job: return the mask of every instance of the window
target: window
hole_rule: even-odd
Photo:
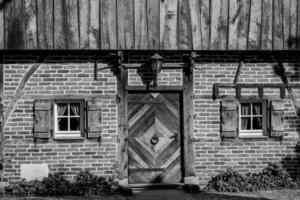
[[[250,100],[248,101],[241,101],[239,107],[239,135],[242,136],[260,136],[264,135],[267,121],[266,120],[266,101],[260,100]]]
[[[81,133],[83,132],[84,124],[84,102],[79,100],[57,100],[54,104],[54,129],[55,137],[81,137]]]

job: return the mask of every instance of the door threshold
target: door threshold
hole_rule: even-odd
[[[134,190],[151,190],[168,189],[183,189],[184,184],[182,183],[148,183],[144,184],[129,184],[129,187],[133,189]]]

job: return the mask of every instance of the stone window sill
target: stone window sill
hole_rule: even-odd
[[[269,137],[268,136],[258,135],[239,135],[239,138],[242,139],[268,139]]]
[[[52,139],[54,140],[84,140],[84,137],[78,136],[57,136]]]

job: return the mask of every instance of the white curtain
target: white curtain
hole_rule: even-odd
[[[78,117],[79,113],[79,105],[77,104],[70,104],[70,107],[72,111],[74,114],[75,115],[77,115]]]

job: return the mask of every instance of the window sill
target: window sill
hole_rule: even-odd
[[[242,139],[268,139],[269,137],[268,136],[258,135],[239,135],[239,138]]]
[[[57,136],[52,139],[54,140],[84,140],[84,137],[78,136]]]

